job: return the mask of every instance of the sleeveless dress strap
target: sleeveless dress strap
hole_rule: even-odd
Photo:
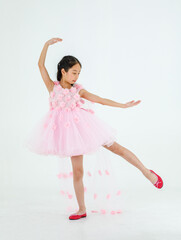
[[[83,90],[83,88],[82,84],[76,84],[76,86],[75,86],[78,90],[79,92],[82,88]]]
[[[59,83],[59,81],[53,81],[55,85],[58,85]]]

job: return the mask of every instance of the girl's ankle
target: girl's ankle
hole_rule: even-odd
[[[82,212],[86,211],[86,208],[79,208],[79,211]]]

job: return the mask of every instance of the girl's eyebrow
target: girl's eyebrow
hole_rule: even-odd
[[[74,70],[72,71],[76,71],[78,70]],[[80,72],[80,71],[79,70],[79,72]]]

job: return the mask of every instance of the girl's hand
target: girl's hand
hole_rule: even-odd
[[[126,108],[134,106],[140,103],[142,101],[140,100],[139,100],[136,102],[133,101],[135,100],[128,102],[124,104],[124,108]]]
[[[48,45],[51,45],[58,42],[64,40],[60,38],[53,38],[49,40],[45,43]]]

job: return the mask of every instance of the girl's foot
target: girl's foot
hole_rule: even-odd
[[[86,209],[82,210],[79,209],[76,213],[72,214],[75,215],[81,215],[86,213]]]
[[[163,186],[163,181],[160,176],[156,174],[153,170],[145,169],[147,170],[142,173],[146,176],[144,177],[147,177],[154,186],[158,188],[162,188]]]
[[[69,218],[71,220],[76,220],[82,218],[87,217],[86,209],[84,210],[80,210],[75,213],[70,215]]]
[[[148,169],[145,175],[151,182],[153,184],[155,184],[157,182],[158,178],[157,176]]]

